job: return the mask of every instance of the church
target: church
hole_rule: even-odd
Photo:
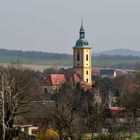
[[[83,80],[91,85],[92,85],[92,49],[89,45],[88,41],[85,38],[85,31],[83,27],[83,22],[82,20],[80,29],[79,34],[79,38],[76,42],[75,46],[73,48],[73,67],[76,73],[80,75],[80,76]]]
[[[75,73],[73,74],[53,74],[46,75],[43,79],[42,84],[44,91],[49,91],[47,92],[51,93],[54,91],[59,89],[59,86],[60,88],[62,84],[68,81],[72,81],[73,83],[73,85],[75,85],[79,82],[83,88],[88,89],[92,87],[92,48],[90,47],[88,42],[85,37],[85,31],[83,26],[83,22],[82,20],[79,34],[79,38],[76,42],[75,46],[73,48],[73,68]]]

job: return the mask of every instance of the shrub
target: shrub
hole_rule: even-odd
[[[51,128],[50,128],[46,130],[42,130],[38,133],[37,137],[41,140],[59,140],[59,136],[58,132]]]

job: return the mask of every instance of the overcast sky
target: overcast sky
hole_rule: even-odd
[[[86,37],[88,41],[94,52],[97,52],[117,48],[123,48],[132,49],[140,51],[140,0],[0,0],[0,48],[14,49],[23,50],[33,50],[49,52],[72,53],[72,48],[79,36],[79,31],[81,19],[85,20],[84,21],[84,26],[86,33]]]

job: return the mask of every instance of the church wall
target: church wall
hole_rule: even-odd
[[[92,84],[92,66],[91,61],[92,59],[91,57],[92,53],[91,55],[92,49],[88,48],[89,49],[85,48],[83,50],[83,77],[84,81],[89,82],[87,83]],[[88,54],[88,60],[87,60],[86,56],[87,57]]]

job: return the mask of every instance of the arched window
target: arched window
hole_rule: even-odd
[[[87,77],[86,82],[88,82],[88,78]]]
[[[78,52],[77,57],[77,61],[80,61],[80,54]]]
[[[86,61],[88,61],[88,53],[86,56]]]
[[[86,74],[88,74],[88,71],[86,71]]]

